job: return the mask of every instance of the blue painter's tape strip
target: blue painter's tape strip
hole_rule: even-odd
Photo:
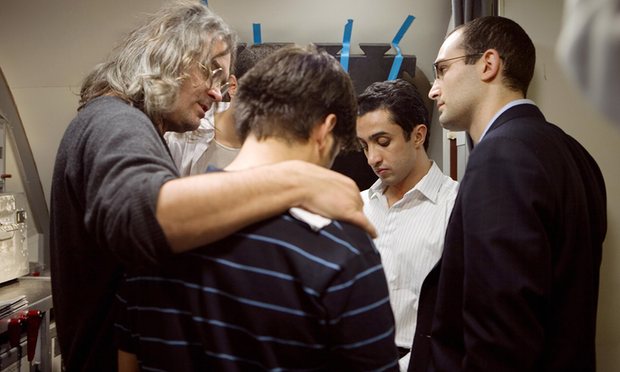
[[[401,53],[400,47],[396,46],[395,47],[397,51],[397,55],[394,58],[388,78],[388,80],[395,80],[398,76],[399,71],[402,64],[403,58],[403,57]]]
[[[404,35],[407,31],[415,18],[413,15],[408,15],[399,30],[395,36],[392,41],[392,47],[396,50],[397,54],[394,58],[394,60],[387,80],[395,80],[398,76],[399,71],[402,64],[403,57],[399,44],[402,39]]]
[[[344,70],[348,72],[349,59],[350,51],[350,46],[352,31],[353,20],[349,18],[345,26],[343,40],[343,46],[340,57],[340,62]]]
[[[399,44],[405,34],[411,25],[415,18],[413,15],[408,15],[408,16],[405,20],[397,33],[392,41],[392,44]]]
[[[261,24],[259,23],[253,23],[253,43],[256,44],[260,44],[262,43],[261,28]]]
[[[202,0],[202,1],[206,7],[207,5],[208,7],[208,0]]]

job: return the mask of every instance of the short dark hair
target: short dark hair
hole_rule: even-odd
[[[370,85],[365,90],[358,98],[358,116],[362,116],[373,111],[384,109],[388,111],[393,122],[399,125],[402,129],[405,139],[409,142],[413,129],[418,125],[425,125],[427,129],[424,145],[426,151],[428,148],[430,133],[429,113],[423,100],[416,87],[410,83],[402,79],[396,79],[396,80],[377,82]]]
[[[505,84],[511,89],[522,92],[526,97],[528,88],[533,76],[535,66],[536,54],[533,42],[521,26],[512,20],[497,16],[483,16],[475,19],[453,30],[462,29],[462,46],[466,54],[480,54],[489,49],[496,49],[504,63],[503,75]],[[466,60],[468,64],[474,63],[478,58],[471,57]]]
[[[254,44],[244,48],[236,55],[236,61],[234,64],[234,73],[238,80],[259,61],[282,47],[282,44]]]
[[[356,110],[356,102],[354,90],[350,77],[343,69],[337,60],[324,51],[319,51],[311,44],[307,47],[291,46],[283,47],[260,61],[241,79],[235,101],[234,114],[238,133],[243,140],[251,133],[260,139],[271,137],[283,138],[289,141],[307,141],[315,125],[331,114],[336,115],[337,121],[332,133],[340,146],[345,150],[355,148],[357,143],[355,134]]]

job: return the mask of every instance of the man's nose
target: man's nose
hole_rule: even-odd
[[[223,98],[223,97],[219,88],[214,87],[210,87],[209,89],[208,87],[208,95],[216,102],[221,102]]]
[[[439,95],[439,91],[438,82],[437,80],[434,80],[430,90],[429,89],[428,97],[433,100],[435,100],[437,99]]]
[[[380,152],[374,149],[373,147],[369,146],[368,150],[367,151],[367,156],[368,164],[371,166],[375,166],[379,164],[380,164],[381,160]]]

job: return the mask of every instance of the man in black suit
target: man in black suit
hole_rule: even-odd
[[[422,288],[417,327],[409,370],[470,371],[595,371],[595,329],[602,245],[606,231],[606,193],[602,175],[595,161],[580,144],[546,119],[532,101],[525,99],[535,66],[535,47],[520,25],[506,18],[492,16],[479,18],[453,31],[444,41],[434,65],[436,78],[428,97],[436,100],[442,126],[453,131],[467,131],[474,144],[448,227],[442,259],[427,278]]]

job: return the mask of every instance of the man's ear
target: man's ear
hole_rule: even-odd
[[[483,63],[482,70],[482,74],[481,78],[485,81],[490,81],[495,79],[500,74],[503,62],[497,50],[493,49],[489,49],[484,52],[481,58]]]
[[[323,121],[314,128],[313,133],[313,138],[318,142],[320,149],[328,145],[330,135],[335,127],[337,120],[336,114],[328,114]]]
[[[236,77],[234,74],[230,74],[229,77],[228,81],[229,85],[228,94],[232,97],[233,97],[237,94],[236,93],[238,86],[238,82]]]
[[[413,140],[415,147],[418,148],[419,146],[423,146],[426,138],[428,127],[427,129],[427,125],[423,124],[419,124],[414,127],[414,128],[411,136]]]

